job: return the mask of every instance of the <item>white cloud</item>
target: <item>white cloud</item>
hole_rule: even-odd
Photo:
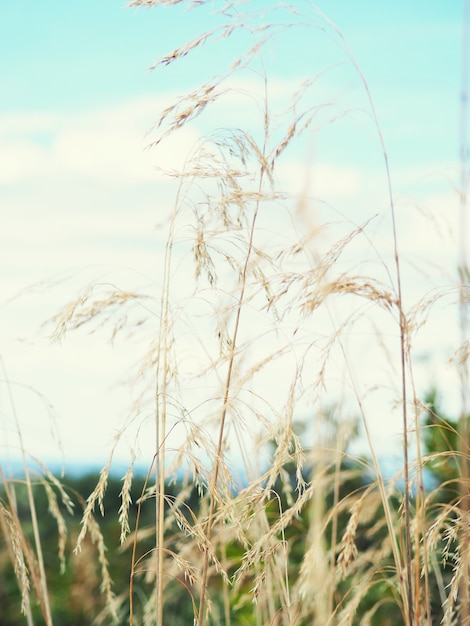
[[[170,98],[157,96],[134,99],[97,110],[52,114],[30,114],[0,117],[0,185],[9,185],[9,196],[3,214],[7,227],[3,229],[1,251],[8,295],[31,280],[47,279],[52,273],[95,263],[111,266],[135,267],[158,285],[160,256],[157,239],[148,238],[148,226],[161,221],[168,196],[162,193],[161,178],[154,168],[179,169],[202,134],[195,128],[183,128],[154,149],[144,150],[154,135],[147,133]],[[38,318],[38,300],[32,306],[16,303],[3,318],[4,349],[15,378],[36,385],[57,400],[64,417],[64,429],[69,450],[77,450],[78,433],[83,427],[96,433],[96,449],[92,453],[100,458],[102,444],[110,440],[114,415],[122,415],[122,408],[114,393],[104,391],[100,369],[109,375],[104,384],[111,384],[117,374],[115,353],[103,355],[99,337],[82,344],[79,337],[61,358],[42,345],[37,347],[34,359],[29,344],[20,349],[14,339],[25,326]],[[349,231],[366,216],[387,211],[384,172],[371,174],[363,160],[345,166],[319,160],[313,165],[303,163],[294,152],[286,152],[280,161],[278,173],[282,187],[296,195],[306,191],[309,195],[348,210],[333,216]],[[408,271],[415,255],[439,249],[441,231],[422,230],[427,219],[403,205],[399,207],[401,250]],[[248,125],[260,129],[258,102],[235,93],[228,95],[209,118],[212,124],[224,123],[230,127],[235,118],[245,118]],[[273,98],[286,105],[286,81],[271,84]],[[117,270],[109,280],[118,284],[132,284],[132,278]],[[448,205],[448,197],[428,198],[424,201],[431,202],[433,211]],[[58,287],[53,300],[65,304],[69,299],[70,291]],[[412,187],[416,179],[408,170],[398,184]],[[39,307],[50,307],[51,295],[42,291]],[[362,262],[365,242],[358,237],[357,256]],[[269,228],[277,231],[279,217],[269,215]],[[390,228],[384,223],[384,239],[390,247]],[[256,85],[247,81],[243,86],[252,92]],[[79,361],[85,372],[73,371]],[[125,367],[127,354],[123,354],[119,364]],[[84,439],[81,450],[88,444]],[[156,187],[145,187],[154,182]]]
[[[84,178],[119,184],[142,182],[151,178],[152,173],[150,163],[146,160],[139,143],[138,134],[129,129],[111,129],[95,130],[72,128],[59,136],[53,147],[52,158],[56,158],[60,168],[70,174]]]
[[[197,130],[186,128],[175,134],[171,141],[165,143],[165,151],[145,150],[150,138],[145,135],[154,122],[159,110],[164,102],[162,98],[151,98],[147,97],[90,112],[59,113],[57,117],[30,114],[0,117],[0,160],[3,165],[0,171],[0,185],[10,185],[24,182],[41,176],[58,180],[65,175],[75,177],[79,180],[89,180],[120,185],[155,181],[159,177],[156,167],[178,168],[182,165],[189,151],[199,137]]]
[[[41,132],[47,132],[61,127],[67,118],[65,114],[61,112],[45,112],[30,111],[32,112],[10,113],[2,113],[0,116],[0,138],[15,138],[27,136]]]
[[[0,185],[9,185],[18,183],[32,176],[36,177],[46,172],[49,164],[49,156],[48,152],[36,143],[23,139],[0,144]]]

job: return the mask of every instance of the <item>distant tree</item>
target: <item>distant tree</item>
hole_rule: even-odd
[[[442,410],[437,389],[433,388],[425,396],[424,401],[427,407],[424,418],[423,439],[424,448],[428,459],[425,467],[434,480],[437,487],[433,498],[447,504],[453,502],[458,498],[460,491],[459,483],[460,473],[459,450],[461,449],[458,420],[448,417]]]

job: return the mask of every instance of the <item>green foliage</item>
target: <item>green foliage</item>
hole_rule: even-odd
[[[427,393],[424,399],[427,409],[424,417],[423,440],[426,452],[429,458],[426,464],[426,468],[433,478],[438,487],[436,497],[440,503],[453,503],[459,496],[459,480],[461,476],[459,457],[459,451],[461,447],[458,421],[445,415],[440,406],[438,391],[434,388]]]
[[[312,549],[312,529],[320,531],[324,555],[334,567],[341,568],[341,556],[356,510],[359,514],[353,531],[356,554],[337,581],[331,609],[340,616],[356,593],[358,598],[356,610],[349,623],[359,626],[366,622],[372,626],[402,623],[402,610],[397,600],[393,574],[394,565],[391,553],[383,548],[387,543],[388,530],[384,522],[382,505],[366,459],[346,457],[325,467],[320,463],[307,465],[299,478],[297,464],[292,461],[286,463],[277,477],[263,506],[267,537],[299,495],[298,490],[307,489],[316,481],[316,488],[295,516],[278,532],[276,540],[287,549],[288,560],[285,572],[291,588],[301,585],[306,556]],[[41,477],[32,485],[45,562],[53,623],[81,626],[92,623],[112,623],[105,610],[106,602],[100,589],[101,577],[100,564],[92,537],[87,536],[79,553],[74,551],[87,498],[99,481],[99,475],[89,474],[64,480],[62,485],[74,504],[74,514],[70,513],[56,484]],[[103,516],[97,507],[95,517],[107,549],[106,556],[118,605],[118,624],[127,624],[129,612],[129,587],[133,533],[138,522],[137,562],[142,558],[142,567],[136,567],[134,594],[134,624],[142,623],[146,603],[138,601],[153,594],[153,580],[146,557],[155,550],[155,493],[148,490],[145,476],[133,477],[128,518],[131,536],[120,546],[121,527],[118,521],[122,498],[123,481],[110,474],[102,498]],[[423,443],[430,460],[427,466],[433,477],[442,486],[430,493],[429,524],[433,522],[432,511],[455,498],[456,465],[451,465],[455,460],[455,447],[458,442],[457,423],[449,418],[443,418],[437,402],[437,392],[433,390],[426,396],[427,412],[424,419]],[[167,528],[165,548],[168,554],[184,554],[182,528],[191,529],[207,510],[207,494],[187,485],[185,481],[176,480],[165,484]],[[177,626],[192,622],[198,589],[181,571],[181,577],[170,573],[165,589],[165,620]],[[2,626],[15,626],[26,623],[20,611],[21,595],[8,554],[8,538],[0,534],[0,598],[2,609]],[[255,570],[244,577],[230,589],[230,620],[234,623],[249,626],[260,622],[253,604],[253,591],[258,583]],[[435,620],[443,619],[440,587],[452,582],[452,566],[441,559],[447,545],[441,533],[434,552],[435,568],[430,574],[431,610]],[[249,546],[228,535],[222,544],[216,543],[218,556],[230,579],[234,581],[245,560]],[[33,544],[33,534],[26,483],[20,480],[9,482],[9,489],[15,494],[16,510],[28,543]],[[209,585],[212,624],[224,624],[226,615],[223,600],[223,582],[219,576],[211,576]],[[63,569],[58,554],[58,536],[57,513],[53,516],[48,491],[52,489],[67,527],[67,535]],[[367,578],[363,589],[358,587],[356,566],[365,559],[367,563]],[[296,626],[306,626],[319,618],[313,610],[295,619]],[[34,623],[43,624],[39,605],[33,602],[31,612]],[[400,499],[398,493],[390,499],[398,521],[400,516]],[[0,495],[3,504],[7,499],[4,490]],[[174,516],[176,505],[181,514]]]

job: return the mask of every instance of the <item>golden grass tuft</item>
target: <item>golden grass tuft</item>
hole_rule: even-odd
[[[150,147],[160,146],[184,127],[197,123],[209,129],[194,146],[182,170],[166,172],[175,185],[174,205],[170,208],[161,274],[145,294],[101,282],[88,286],[53,318],[52,340],[62,341],[71,330],[110,327],[112,340],[125,328],[131,337],[137,327],[148,330],[146,346],[133,380],[143,381],[135,411],[116,438],[113,450],[84,506],[73,565],[81,582],[72,594],[75,603],[86,584],[99,584],[103,601],[96,623],[169,624],[175,607],[190,612],[194,625],[225,624],[344,626],[401,623],[407,626],[465,623],[470,613],[467,585],[470,559],[468,527],[469,501],[468,411],[452,426],[419,400],[414,381],[416,337],[432,318],[437,303],[458,293],[463,336],[452,357],[466,383],[469,349],[467,330],[468,276],[460,271],[459,283],[429,292],[415,302],[405,302],[394,196],[385,144],[370,88],[340,30],[310,2],[298,7],[282,5],[258,11],[238,2],[221,4],[219,16],[223,23],[163,55],[150,69],[172,68],[197,51],[244,34],[244,50],[222,71],[208,78],[204,66],[199,86],[177,99],[157,117]],[[326,34],[338,45],[363,92],[373,130],[381,147],[388,202],[386,210],[355,218],[311,194],[309,184],[293,193],[282,181],[287,157],[302,142],[351,113],[329,102],[317,102],[315,88],[327,68],[296,81],[288,105],[269,95],[272,79],[265,50],[299,27]],[[132,499],[138,453],[134,451],[122,480],[116,524],[121,554],[129,560],[129,588],[114,590],[100,518],[111,514],[103,507],[116,446],[145,413],[137,428],[147,435],[151,423],[152,452],[140,498]],[[21,592],[23,613],[30,615],[32,585],[47,625],[52,624],[30,477],[26,477],[35,543],[31,548],[16,513],[14,492],[5,476],[6,502],[0,502],[1,525]],[[369,427],[375,411],[384,420],[398,408],[402,422],[402,466],[392,479],[385,477]],[[60,482],[44,469],[43,487],[57,528],[60,569],[66,570],[68,534],[61,505],[72,511],[72,502]],[[253,117],[240,120],[240,127],[212,128],[211,113],[235,96],[252,107]],[[437,488],[425,490],[423,475],[427,468],[436,471],[450,462],[456,471]],[[353,456],[350,444],[359,428],[369,447],[367,459]],[[130,7],[176,6],[184,0],[135,0]],[[432,450],[434,433],[448,446]],[[423,454],[422,442],[429,434],[432,448]],[[389,223],[389,231],[375,235],[380,223]],[[453,488],[456,497],[444,500],[443,491]],[[422,427],[423,415],[434,419]],[[185,3],[192,9],[206,2]],[[90,563],[93,550],[98,569]],[[352,429],[349,414],[357,415]]]

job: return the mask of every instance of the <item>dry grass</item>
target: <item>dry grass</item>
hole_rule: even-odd
[[[220,7],[221,25],[166,54],[152,69],[179,63],[202,47],[229,40],[242,30],[249,43],[221,74],[203,78],[201,85],[164,110],[155,124],[152,146],[171,141],[172,134],[202,119],[227,98],[240,97],[254,104],[259,118],[243,127],[210,130],[194,148],[181,172],[167,172],[176,182],[174,205],[170,211],[163,268],[155,293],[139,294],[104,285],[89,286],[53,320],[55,340],[84,325],[109,326],[112,336],[143,326],[154,329],[137,374],[148,384],[139,404],[152,410],[154,446],[146,484],[139,501],[135,528],[129,522],[135,455],[124,477],[118,521],[123,552],[130,555],[130,587],[115,594],[96,513],[107,514],[102,505],[112,464],[112,453],[85,505],[75,552],[95,546],[106,609],[96,619],[147,625],[168,623],[165,612],[173,597],[184,598],[197,624],[350,625],[399,623],[411,625],[469,623],[468,448],[466,389],[468,378],[468,272],[462,240],[460,279],[446,289],[405,305],[402,292],[402,268],[387,151],[368,84],[338,28],[307,2],[300,18],[292,5],[283,8],[281,25],[277,9],[251,12],[243,3],[226,3]],[[310,134],[350,113],[311,99],[317,76],[299,79],[289,105],[278,110],[270,97],[271,77],[265,63],[264,47],[274,46],[286,31],[309,25],[335,39],[363,89],[374,131],[381,147],[389,204],[381,219],[388,220],[388,259],[374,240],[375,210],[358,224],[331,208],[329,223],[317,219],[317,201],[308,188],[293,193],[282,186],[284,159]],[[454,348],[462,384],[463,406],[459,429],[460,450],[437,454],[441,461],[451,453],[459,470],[459,494],[453,502],[440,502],[437,492],[424,492],[423,469],[437,458],[421,450],[420,419],[425,408],[418,400],[414,384],[414,340],[432,315],[435,304],[450,293],[460,301],[461,345]],[[0,506],[0,519],[22,593],[24,614],[28,616],[32,584],[47,624],[52,624],[39,535],[34,550],[25,541],[8,478],[2,476],[8,500]],[[371,395],[390,387],[383,415],[399,406],[402,419],[403,465],[394,482],[384,478],[370,431]],[[361,371],[360,336],[364,331],[388,382]],[[369,444],[370,463],[350,456],[351,411]],[[60,561],[65,564],[66,529],[55,494],[46,480],[45,489],[58,528]],[[168,494],[168,482],[184,474],[186,480],[179,495]],[[154,526],[140,528],[141,510],[154,507]],[[135,1],[130,6],[175,5],[181,1]],[[196,509],[187,505],[194,486],[200,494]],[[236,87],[248,76],[256,79],[247,92]],[[307,435],[300,434],[295,420],[305,416]],[[466,214],[466,196],[462,189],[462,221]],[[34,500],[31,493],[30,506],[34,527]],[[431,588],[440,593],[439,609]],[[128,311],[138,309],[135,323]],[[355,245],[364,256],[358,263]],[[367,467],[371,480],[362,483]],[[129,616],[123,615],[127,595]],[[142,551],[152,536],[151,548]]]

